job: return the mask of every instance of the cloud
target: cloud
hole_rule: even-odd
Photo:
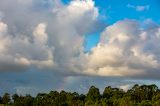
[[[135,84],[131,81],[127,81],[126,78],[116,77],[107,77],[91,76],[68,76],[64,78],[64,83],[62,83],[61,87],[60,85],[60,90],[65,89],[67,91],[76,91],[80,93],[87,93],[88,90],[90,86],[94,85],[95,86],[99,88],[101,93],[103,93],[105,87],[107,86],[118,87],[129,84],[133,85]]]
[[[9,1],[3,0],[1,4],[0,11],[5,14],[2,18],[0,31],[4,37],[0,39],[3,40],[1,45],[1,49],[5,49],[2,54],[4,59],[1,59],[1,64],[3,64],[0,69],[1,71],[10,70],[19,70],[32,69],[33,67],[37,67],[37,69],[48,70],[59,70],[56,72],[64,73],[73,72],[79,69],[78,63],[78,59],[80,55],[83,51],[84,37],[87,33],[92,33],[92,31],[96,31],[94,27],[99,23],[97,19],[98,15],[98,8],[96,8],[94,2],[91,0],[79,1],[72,1],[67,5],[63,4],[61,1],[57,0],[52,1],[48,0],[45,2],[37,0],[30,0],[26,2],[19,0],[12,0],[13,4]],[[54,4],[52,8],[49,4]],[[14,4],[17,5],[19,6],[14,6]],[[20,66],[21,68],[17,67]]]
[[[83,53],[85,37],[88,34],[101,30],[105,26],[97,19],[98,15],[98,9],[92,0],[81,0],[71,1],[67,4],[63,4],[60,0],[30,0],[26,1],[20,0],[2,0],[0,4],[0,10],[2,15],[0,15],[0,72],[2,73],[0,76],[4,78],[0,82],[2,85],[1,87],[4,91],[25,93],[27,92],[36,94],[31,90],[43,91],[52,90],[51,88],[60,89],[60,85],[63,84],[63,80],[66,77],[75,75],[77,76],[83,74],[81,71],[86,63],[82,61],[85,61],[84,53]],[[47,85],[42,88],[42,83]],[[27,82],[25,83],[18,83],[20,82]],[[10,73],[9,75],[6,73]]]
[[[54,62],[52,54],[52,52],[55,50],[51,48],[48,48],[46,44],[47,40],[47,36],[48,36],[45,32],[46,29],[44,24],[43,23],[38,25],[35,29],[33,36],[33,42],[29,41],[29,38],[24,36],[22,37],[15,37],[11,36],[8,32],[8,25],[2,22],[0,22],[0,29],[1,45],[0,50],[1,54],[0,63],[1,63],[0,70],[3,71],[7,71],[16,70],[14,71],[24,70],[27,68],[29,68],[29,66],[34,65],[38,67],[47,66],[54,66]],[[35,57],[39,55],[39,57]]]
[[[125,85],[121,85],[119,88],[124,90],[125,91],[129,90],[131,87],[131,85],[127,84]]]
[[[47,40],[48,40],[48,36],[45,31],[46,27],[46,24],[44,23],[40,23],[35,29],[35,31],[33,33],[35,40],[36,43],[45,44],[46,44]]]
[[[92,75],[109,76],[117,76],[143,78],[158,78],[160,65],[159,66],[160,62],[159,55],[160,51],[158,43],[160,41],[159,30],[159,26],[157,27],[147,29],[143,29],[141,28],[139,23],[133,20],[124,20],[116,23],[106,28],[104,32],[103,32],[101,36],[101,40],[98,45],[91,50],[91,53],[88,53],[86,56],[88,60],[88,66],[85,72],[88,74]]]
[[[160,40],[160,30],[159,26],[150,27],[144,28],[140,27],[138,22],[131,20],[123,20],[109,26],[102,32],[100,41],[97,46],[93,48],[89,53],[84,53],[84,48],[85,36],[101,30],[105,27],[98,19],[99,15],[98,9],[95,5],[94,1],[90,0],[75,0],[71,1],[67,4],[63,4],[60,0],[30,0],[26,1],[20,0],[2,0],[0,4],[0,76],[1,80],[0,81],[1,86],[0,89],[7,89],[9,92],[12,87],[14,92],[23,93],[36,93],[33,91],[40,91],[45,92],[53,89],[57,90],[64,89],[68,90],[73,89],[82,92],[88,88],[91,84],[95,85],[100,82],[99,87],[104,88],[105,85],[113,85],[121,79],[122,79],[121,85],[129,84],[123,82],[125,77],[158,79],[159,74],[160,52],[160,48],[158,44]],[[81,89],[74,88],[73,85],[77,85]],[[105,82],[110,81],[110,84]]]
[[[135,5],[128,4],[127,7],[130,8],[135,9],[135,10],[140,12],[143,11],[149,10],[150,6],[148,5],[138,6],[140,5],[136,6],[133,6]]]

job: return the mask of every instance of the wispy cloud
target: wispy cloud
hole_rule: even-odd
[[[135,9],[135,10],[140,12],[143,11],[149,10],[150,6],[148,5],[139,5],[135,6],[135,5],[128,4],[127,7],[130,8]]]

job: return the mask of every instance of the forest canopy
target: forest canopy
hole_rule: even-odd
[[[160,90],[155,84],[149,85],[140,85],[136,84],[131,88],[126,91],[123,90],[119,88],[114,88],[110,86],[105,87],[105,88],[102,94],[100,93],[99,89],[94,86],[91,86],[86,94],[79,94],[76,92],[69,92],[63,91],[63,90],[59,92],[57,91],[51,91],[48,93],[38,93],[36,97],[32,97],[32,96],[27,94],[27,95],[24,96],[16,94],[10,95],[9,93],[5,93],[1,98],[0,96],[0,104],[3,106],[3,105],[8,106],[160,106]]]

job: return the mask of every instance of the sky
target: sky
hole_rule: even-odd
[[[72,92],[85,93],[87,92],[89,87],[93,85],[99,88],[102,94],[104,88],[107,86],[117,87],[126,90],[133,86],[135,84],[156,84],[160,87],[160,43],[160,16],[158,12],[160,9],[160,0],[25,0],[1,0],[0,3],[0,95],[4,94],[4,92],[8,92],[12,94],[17,93],[22,95],[29,94],[34,96],[39,92],[48,92],[52,90],[56,90],[59,91],[64,90]]]

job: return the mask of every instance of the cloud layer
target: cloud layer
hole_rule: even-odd
[[[99,19],[99,11],[93,0],[77,0],[71,1],[67,4],[64,4],[59,0],[1,0],[0,7],[0,72],[2,73],[0,76],[0,90],[10,89],[11,85],[17,93],[22,93],[32,92],[37,90],[42,91],[46,91],[52,88],[60,90],[61,89],[68,89],[74,88],[73,85],[76,84],[80,87],[80,91],[84,91],[87,87],[93,84],[96,84],[100,81],[106,84],[106,81],[110,81],[111,86],[120,79],[123,81],[118,85],[122,88],[127,89],[129,86],[123,78],[140,78],[159,79],[160,71],[160,44],[159,46],[160,38],[160,26],[153,24],[143,23],[144,25],[134,20],[127,19],[119,21],[112,25],[106,27],[101,34],[99,43],[87,53],[84,52],[86,36],[101,30],[105,27]],[[139,7],[138,11],[142,11],[150,7]],[[43,88],[40,82],[42,82],[46,88]],[[89,82],[93,80],[93,83]],[[102,87],[103,85],[98,85]]]

